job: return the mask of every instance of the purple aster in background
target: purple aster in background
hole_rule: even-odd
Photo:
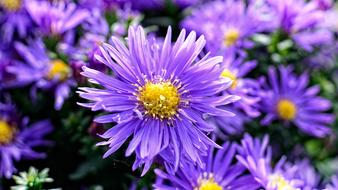
[[[182,162],[182,164],[178,171],[174,174],[166,173],[158,169],[154,170],[157,175],[157,179],[154,185],[153,185],[155,189],[162,190],[172,190],[176,189],[183,190],[255,190],[258,186],[257,184],[251,176],[252,175],[244,174],[245,168],[241,164],[234,161],[234,156],[237,151],[237,145],[226,142],[221,149],[217,150],[214,155],[213,147],[209,152],[208,156],[202,158],[205,162],[206,166],[202,169],[190,162]]]
[[[263,140],[252,138],[250,135],[246,134],[245,135],[241,142],[241,147],[237,156],[238,161],[246,167],[258,184],[259,188],[256,189],[264,188],[266,190],[299,190],[304,185],[304,181],[297,177],[294,171],[298,169],[300,170],[303,168],[296,168],[299,166],[294,165],[295,168],[285,168],[285,158],[283,158],[278,162],[276,164],[274,168],[272,168],[271,153],[271,147],[267,144],[269,144],[269,140],[268,136],[264,136]]]
[[[257,66],[257,61],[244,61],[244,57],[235,58],[234,54],[230,55],[228,54],[224,59],[222,67],[223,71],[220,77],[229,78],[232,82],[232,86],[226,91],[230,94],[233,94],[241,97],[241,100],[235,103],[235,107],[241,110],[250,117],[256,117],[260,115],[260,113],[258,109],[257,104],[260,100],[257,92],[259,91],[260,87],[257,81],[252,79],[245,76]]]
[[[220,131],[216,133],[222,138],[226,138],[222,135],[231,135],[238,134],[243,131],[244,124],[250,120],[250,118],[254,118],[260,115],[258,108],[258,103],[260,100],[258,92],[260,91],[260,85],[256,80],[252,79],[246,77],[247,74],[256,67],[257,63],[254,61],[244,61],[244,58],[241,57],[237,58],[233,55],[228,54],[224,59],[222,66],[223,73],[222,71],[221,77],[229,79],[232,81],[231,87],[227,89],[225,93],[226,93],[238,96],[242,98],[231,106],[231,111],[237,115],[234,118],[230,119],[217,116],[210,118],[210,122],[216,125],[218,130]]]
[[[269,5],[271,9],[272,17],[275,23],[277,23],[277,27],[281,28],[283,32],[289,34],[296,44],[302,48],[308,51],[312,51],[314,47],[320,46],[329,43],[333,40],[333,36],[331,31],[321,25],[324,21],[325,17],[325,11],[318,9],[317,2],[313,1],[307,2],[304,0],[266,0]]]
[[[192,11],[192,15],[183,20],[182,27],[190,30],[194,30],[199,34],[205,35],[207,40],[207,50],[214,54],[222,54],[235,51],[240,51],[244,48],[252,47],[253,43],[249,40],[252,35],[267,30],[269,25],[266,19],[268,18],[265,14],[265,9],[263,5],[260,5],[260,1],[251,1],[248,5],[242,0],[219,0],[203,4]]]
[[[59,110],[62,106],[65,99],[69,96],[71,87],[75,86],[75,82],[72,78],[72,69],[63,61],[59,59],[53,59],[49,57],[44,46],[43,42],[39,40],[30,41],[28,46],[24,45],[20,43],[16,43],[15,46],[18,53],[24,61],[11,66],[7,69],[9,73],[14,74],[16,78],[15,81],[16,84],[22,86],[33,84],[32,90],[33,94],[37,88],[49,91],[53,93],[55,98],[55,109]]]
[[[84,21],[81,25],[83,29],[83,36],[77,40],[77,33],[73,30],[66,32],[62,40],[58,45],[58,51],[62,52],[68,56],[76,74],[80,72],[80,68],[84,65],[89,65],[89,67],[94,68],[101,70],[105,69],[105,66],[101,63],[97,62],[93,55],[99,51],[99,47],[106,39],[109,33],[109,26],[100,9],[95,7],[91,9],[87,8],[90,14],[90,17]],[[88,64],[85,63],[88,62]]]
[[[70,2],[58,1],[53,2],[45,1],[31,0],[27,5],[27,10],[32,19],[39,28],[40,31],[45,35],[50,35],[48,36],[54,35],[56,36],[61,35],[65,32],[70,30],[81,24],[84,20],[88,18],[90,14],[87,10],[77,8],[75,4]]]
[[[21,119],[17,114],[13,105],[9,104],[4,104],[0,102],[0,177],[12,178],[12,174],[16,172],[15,163],[21,160],[26,159],[40,159],[46,156],[44,153],[36,152],[33,148],[40,146],[45,146],[51,143],[43,139],[45,135],[46,135],[52,131],[51,123],[47,120],[40,121],[32,124],[27,124],[29,123],[27,118]]]
[[[0,30],[1,38],[2,42],[8,43],[12,41],[12,40],[16,34],[21,38],[23,38],[27,36],[29,28],[31,27],[32,23],[32,22],[27,13],[25,5],[26,0],[0,0]]]
[[[210,146],[218,146],[205,135],[215,129],[202,118],[207,115],[218,116],[233,116],[233,113],[218,108],[218,106],[233,102],[239,98],[233,95],[215,96],[230,86],[231,82],[219,77],[222,71],[220,65],[222,57],[211,57],[207,55],[199,60],[198,57],[205,45],[205,41],[203,36],[196,38],[196,34],[192,31],[187,37],[185,30],[182,30],[176,42],[172,44],[170,27],[162,45],[149,42],[142,27],[130,27],[126,47],[122,41],[115,37],[111,37],[111,44],[103,44],[101,51],[102,56],[97,54],[96,58],[112,70],[114,75],[110,76],[84,66],[83,75],[89,78],[91,82],[101,85],[103,89],[81,87],[79,93],[81,97],[91,101],[90,103],[78,103],[95,111],[102,110],[112,113],[98,117],[95,121],[101,123],[118,123],[101,136],[107,140],[98,145],[109,145],[109,149],[104,156],[104,158],[115,152],[131,135],[132,137],[125,155],[130,156],[133,152],[137,153],[133,169],[145,164],[142,176],[149,169],[155,157],[159,155],[175,167],[176,171],[182,157],[193,163],[203,166],[201,156],[206,155]]]
[[[264,125],[269,125],[274,120],[278,119],[288,126],[292,123],[305,133],[317,137],[323,137],[331,131],[329,126],[335,119],[334,114],[324,113],[331,108],[331,104],[329,100],[323,98],[317,95],[320,90],[319,86],[308,87],[309,79],[307,72],[297,77],[293,72],[291,67],[279,66],[279,74],[274,67],[269,67],[268,76],[268,81],[262,81],[263,92],[261,96],[262,101],[260,106],[262,111],[267,114],[261,122]]]

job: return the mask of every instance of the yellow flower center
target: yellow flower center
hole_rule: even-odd
[[[221,190],[223,189],[218,183],[214,181],[213,174],[211,173],[204,173],[203,176],[198,179],[198,188],[194,188],[194,190]]]
[[[283,176],[276,174],[269,176],[269,183],[268,185],[273,188],[276,188],[276,190],[298,190],[292,186],[287,180],[285,180]]]
[[[223,41],[226,47],[227,45],[227,47],[231,46],[236,43],[240,36],[240,33],[238,29],[232,28],[228,30],[225,33],[224,37],[224,41]]]
[[[0,120],[0,145],[2,145],[7,144],[11,142],[14,136],[15,131],[12,129],[15,129],[11,127],[6,121],[2,120]]]
[[[14,11],[18,10],[21,6],[21,0],[0,0],[0,6],[9,11]]]
[[[69,66],[64,62],[61,60],[53,60],[51,63],[51,67],[47,76],[48,79],[53,79],[57,78],[62,81],[66,79],[67,79],[71,72],[71,70]]]
[[[162,119],[169,119],[177,113],[178,106],[180,102],[180,97],[177,89],[174,85],[169,82],[165,82],[153,83],[149,82],[144,85],[144,86],[140,88],[138,98],[141,103],[145,109],[146,110],[146,114]]]
[[[237,79],[236,75],[228,70],[229,69],[225,69],[221,74],[221,76],[225,78],[230,78],[228,79],[232,80],[232,82],[231,89],[235,89],[237,85],[238,82]]]
[[[297,108],[295,104],[291,101],[289,100],[283,99],[279,101],[277,105],[277,110],[279,117],[285,120],[291,120],[295,118],[297,112]]]

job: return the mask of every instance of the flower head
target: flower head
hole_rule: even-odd
[[[319,9],[317,3],[319,2],[312,1],[308,2],[304,0],[267,0],[268,4],[271,9],[272,17],[277,19],[277,26],[284,32],[290,35],[297,45],[305,50],[312,51],[314,47],[323,45],[333,42],[333,37],[332,32],[329,31],[328,28],[322,26],[322,24],[325,20],[325,11]]]
[[[114,76],[109,76],[96,70],[84,67],[83,75],[89,78],[93,82],[101,85],[105,89],[85,88],[80,88],[80,96],[91,101],[90,103],[80,103],[80,105],[91,108],[93,111],[102,110],[113,113],[96,118],[96,122],[105,123],[117,122],[117,125],[102,135],[106,140],[99,145],[110,145],[105,157],[116,151],[129,137],[133,136],[126,153],[127,157],[136,152],[136,160],[133,169],[145,163],[144,172],[148,170],[154,158],[159,155],[167,161],[174,164],[174,168],[177,169],[180,159],[184,157],[193,163],[197,163],[202,166],[201,156],[206,154],[209,146],[217,146],[204,134],[215,129],[203,120],[206,115],[233,116],[232,113],[218,108],[218,106],[237,100],[236,96],[226,95],[222,96],[218,94],[230,86],[230,81],[219,77],[221,73],[220,65],[223,57],[215,57],[209,58],[207,54],[203,59],[197,59],[205,44],[204,36],[197,39],[194,31],[186,37],[185,29],[180,34],[176,43],[171,44],[171,31],[170,27],[162,45],[148,41],[142,27],[135,28],[130,26],[127,44],[127,48],[119,39],[112,37],[112,44],[104,44],[101,48],[101,56],[97,54],[96,58],[113,70]]]
[[[308,87],[308,76],[305,72],[302,76],[297,76],[292,72],[292,68],[280,66],[279,69],[279,75],[274,67],[269,68],[268,81],[264,82],[263,83],[264,92],[262,93],[261,110],[267,114],[261,123],[264,125],[271,123],[275,119],[279,120],[287,124],[292,123],[305,133],[318,137],[322,137],[326,135],[330,132],[330,128],[328,127],[335,119],[334,114],[322,113],[330,109],[331,103],[327,100],[317,95],[320,89],[318,86]]]
[[[264,136],[263,140],[252,138],[250,135],[246,134],[242,140],[240,152],[237,156],[237,158],[247,169],[259,185],[258,186],[267,190],[300,190],[300,188],[304,183],[301,178],[294,173],[290,168],[285,168],[285,158],[283,158],[276,164],[274,168],[272,166],[272,161],[271,148],[272,147],[268,146],[269,140],[268,136]],[[293,165],[296,167],[298,165]]]
[[[37,152],[33,149],[35,147],[49,144],[48,141],[43,140],[43,137],[47,134],[51,132],[52,128],[51,123],[47,120],[42,121],[38,122],[28,125],[28,120],[20,118],[17,114],[13,105],[0,103],[0,177],[10,178],[15,171],[15,162],[19,161],[23,159],[36,159],[45,157],[45,154]]]
[[[233,158],[236,153],[237,144],[226,143],[223,145],[223,149],[218,150],[214,152],[211,148],[209,155],[202,158],[206,164],[204,168],[200,168],[190,162],[184,162],[177,172],[174,174],[162,172],[164,171],[158,169],[154,170],[157,175],[157,179],[154,185],[155,189],[167,190],[171,189],[192,190],[223,190],[227,189],[232,190],[238,190],[253,189],[257,188],[257,185],[253,178],[249,175],[244,175],[245,168],[240,164],[235,162]]]
[[[68,96],[70,92],[70,87],[75,85],[75,82],[72,78],[72,71],[69,65],[60,59],[51,59],[48,55],[43,43],[39,40],[34,41],[30,41],[28,46],[20,43],[16,43],[15,46],[19,54],[24,61],[19,63],[17,63],[8,67],[8,72],[15,75],[15,82],[18,86],[22,86],[34,83],[34,88],[38,88],[50,91],[54,93],[55,97],[55,109],[61,109],[64,101]]]
[[[62,1],[51,2],[47,1],[41,1],[33,0],[26,4],[27,10],[32,19],[38,26],[40,30],[46,35],[60,35],[67,31],[71,30],[77,26],[89,16],[89,11],[82,9],[78,9],[75,4]]]
[[[0,0],[0,8],[1,12],[0,23],[0,30],[1,38],[2,42],[6,43],[10,43],[18,34],[18,37],[22,38],[26,37],[30,28],[32,28],[32,22],[27,13],[26,8],[26,1],[24,0]]]
[[[244,1],[228,0],[218,0],[204,4],[192,11],[192,14],[183,21],[182,26],[190,30],[194,30],[200,34],[205,35],[207,40],[207,48],[211,53],[218,54],[218,53],[223,54],[232,50],[241,50],[239,49],[249,47],[253,44],[248,39],[254,34],[265,30],[269,27],[267,27],[263,9],[259,5],[258,1],[251,1],[247,6]]]

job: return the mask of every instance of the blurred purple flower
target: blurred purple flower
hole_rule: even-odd
[[[71,86],[75,86],[75,82],[72,78],[72,70],[66,63],[59,59],[51,59],[48,55],[45,48],[43,43],[40,40],[30,41],[29,46],[19,43],[15,44],[16,49],[24,61],[8,67],[8,71],[16,76],[16,83],[21,86],[28,85],[33,83],[34,84],[32,93],[37,88],[47,90],[54,93],[55,99],[55,109],[60,110],[65,100],[69,95]]]
[[[240,51],[244,48],[252,47],[253,43],[249,39],[252,35],[269,29],[267,17],[265,14],[265,7],[257,0],[250,1],[248,5],[242,0],[218,0],[204,4],[193,10],[191,16],[188,16],[184,21],[183,19],[182,27],[190,30],[194,30],[199,34],[205,35],[207,40],[207,50],[214,54],[224,54],[229,52]]]
[[[222,149],[218,150],[214,155],[212,148],[207,156],[202,158],[205,162],[206,166],[202,169],[190,162],[183,162],[181,166],[178,171],[174,174],[166,173],[158,169],[154,170],[157,175],[157,179],[154,185],[153,185],[155,189],[162,190],[171,190],[175,189],[186,190],[194,190],[192,189],[207,190],[253,190],[257,189],[258,185],[250,175],[244,174],[245,168],[240,164],[234,161],[234,155],[236,154],[237,144],[225,143]]]
[[[40,146],[45,146],[51,143],[42,138],[53,130],[51,124],[48,120],[41,121],[28,125],[28,119],[26,118],[21,119],[17,114],[13,105],[8,104],[4,104],[0,102],[0,177],[11,178],[12,174],[16,172],[15,163],[23,159],[38,159],[43,158],[46,156],[44,153],[36,152],[33,148]]]
[[[13,38],[17,33],[20,38],[24,38],[27,36],[28,32],[32,25],[32,22],[27,13],[26,8],[26,1],[24,0],[1,0],[0,3],[0,34],[2,42],[8,43],[12,42]]]
[[[328,100],[321,97],[317,96],[320,90],[319,86],[308,87],[309,79],[307,73],[305,73],[298,77],[292,72],[292,68],[280,66],[278,69],[280,74],[279,75],[274,67],[270,67],[268,73],[268,81],[263,80],[262,85],[264,87],[261,99],[261,110],[267,114],[261,122],[263,125],[267,125],[276,119],[283,121],[288,126],[291,122],[298,127],[303,132],[316,137],[323,137],[331,131],[329,126],[335,119],[335,115],[328,113],[323,113],[331,108],[331,102]]]
[[[257,61],[244,61],[244,57],[235,58],[235,56],[227,54],[229,55],[224,57],[224,61],[222,67],[223,71],[221,77],[229,78],[232,82],[231,88],[227,89],[227,93],[241,97],[241,100],[236,102],[234,106],[242,111],[250,117],[256,117],[260,115],[260,113],[258,109],[257,104],[260,100],[257,92],[258,92],[260,88],[259,83],[255,80],[245,76],[257,66]]]
[[[79,9],[75,4],[67,2],[62,1],[58,1],[52,2],[46,1],[30,0],[27,4],[27,10],[32,19],[38,26],[41,32],[45,35],[52,36],[56,36],[61,35],[65,32],[70,30],[74,28],[90,16],[88,11],[84,9]]]
[[[242,140],[240,152],[237,156],[238,161],[244,165],[248,170],[259,185],[262,188],[266,190],[300,190],[300,188],[304,183],[301,179],[297,178],[294,172],[289,168],[285,169],[285,160],[284,156],[272,169],[271,152],[271,148],[268,144],[269,140],[268,136],[264,136],[263,140],[252,138],[250,135],[246,134]],[[298,167],[296,164],[294,167]]]
[[[321,23],[323,23],[325,18],[325,12],[319,9],[318,8],[316,2],[313,1],[307,2],[304,0],[266,0],[270,6],[274,23],[285,32],[290,35],[297,45],[304,49],[308,51],[312,51],[314,47],[329,43],[333,40],[333,36],[331,31],[326,28],[321,26]]]
[[[96,118],[95,121],[99,123],[117,123],[117,125],[109,130],[101,136],[107,140],[98,145],[109,145],[109,149],[104,156],[104,158],[115,152],[132,135],[133,137],[126,152],[126,156],[130,156],[133,152],[137,153],[133,169],[145,164],[142,176],[149,169],[155,157],[159,155],[173,165],[176,171],[182,157],[184,157],[191,162],[202,166],[201,156],[206,155],[209,146],[218,146],[205,135],[215,129],[202,119],[206,115],[233,116],[233,113],[216,108],[239,98],[231,95],[219,96],[214,96],[229,87],[230,83],[219,77],[221,72],[219,63],[223,61],[222,57],[211,57],[206,56],[200,60],[196,60],[205,45],[204,36],[197,39],[194,31],[187,36],[184,29],[179,36],[176,43],[172,44],[170,27],[162,46],[148,41],[142,27],[130,27],[127,40],[128,48],[117,37],[112,37],[111,44],[104,44],[101,48],[101,55],[96,55],[97,59],[113,70],[113,77],[84,66],[83,75],[89,78],[91,82],[102,85],[105,89],[87,88],[80,88],[79,94],[82,98],[92,101],[88,103],[79,103],[79,105],[90,108],[94,111],[102,110],[113,113]]]
[[[243,131],[244,123],[250,121],[250,118],[254,118],[260,115],[260,111],[258,109],[258,103],[260,99],[258,92],[260,91],[260,85],[256,80],[252,79],[246,77],[247,74],[256,67],[257,63],[254,61],[244,61],[244,58],[240,57],[237,58],[233,55],[227,54],[224,59],[222,66],[223,73],[222,71],[221,77],[229,79],[232,81],[231,87],[224,92],[230,94],[238,96],[242,98],[231,106],[231,111],[237,115],[230,119],[217,116],[210,118],[210,122],[216,125],[218,130],[217,134],[222,138],[226,138],[222,135],[232,135],[241,133]]]

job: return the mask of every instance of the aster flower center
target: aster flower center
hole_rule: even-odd
[[[18,10],[21,6],[21,0],[0,0],[0,6],[9,11],[14,11]]]
[[[227,30],[224,35],[224,41],[223,41],[226,47],[227,45],[227,47],[231,46],[236,43],[240,36],[239,30],[234,28],[230,28],[232,29]]]
[[[199,184],[198,188],[193,189],[196,190],[222,190],[223,188],[216,182],[215,181],[213,177],[213,174],[211,173],[207,174],[209,173],[204,173],[202,178],[199,178],[198,183]]]
[[[53,79],[57,78],[62,81],[66,80],[71,72],[71,70],[69,66],[64,62],[61,60],[54,60],[51,62],[51,66],[47,76],[48,79]]]
[[[236,75],[227,69],[225,69],[221,74],[221,76],[225,78],[230,78],[228,79],[232,80],[232,82],[231,89],[235,89],[237,85],[238,82],[237,79]]]
[[[277,110],[279,117],[285,120],[291,120],[295,118],[297,111],[296,105],[291,101],[286,99],[282,99],[278,102],[277,106]]]
[[[174,85],[169,82],[161,82],[157,83],[147,82],[144,86],[140,88],[138,98],[141,103],[146,111],[146,114],[148,114],[156,118],[165,119],[169,119],[174,116],[177,112],[178,106],[180,102],[180,96],[177,89]]]
[[[292,186],[283,176],[276,174],[269,176],[269,183],[268,185],[273,188],[276,188],[276,190],[298,190]]]
[[[14,132],[15,132],[11,126],[5,121],[4,120],[0,120],[0,145],[5,145],[11,142],[14,136]]]

